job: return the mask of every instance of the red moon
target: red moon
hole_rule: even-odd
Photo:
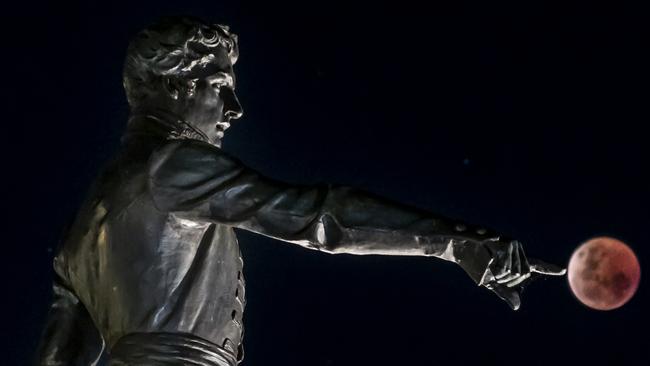
[[[597,237],[586,242],[578,247],[573,253],[568,266],[568,281],[573,293],[582,303],[591,308],[599,310],[610,310],[620,307],[630,300],[638,288],[640,277],[640,267],[637,258],[632,250],[625,244],[617,239],[606,237]]]

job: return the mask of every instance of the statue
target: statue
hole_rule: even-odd
[[[112,365],[235,365],[242,360],[242,318],[246,300],[241,255],[233,228],[244,229],[311,249],[330,253],[429,256],[457,263],[478,284],[491,290],[516,310],[520,305],[520,289],[536,275],[564,275],[564,269],[526,258],[521,244],[493,231],[458,222],[348,187],[327,185],[315,186],[291,185],[262,176],[219,148],[220,142],[231,122],[241,117],[243,112],[235,93],[236,79],[232,68],[238,57],[237,37],[225,26],[208,24],[193,18],[167,18],[138,34],[129,46],[124,69],[124,85],[131,113],[119,152],[101,171],[55,257],[54,297],[38,355],[39,365],[95,365],[105,347]]]

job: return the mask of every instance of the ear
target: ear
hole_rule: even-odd
[[[179,96],[180,92],[180,86],[175,78],[168,76],[163,76],[162,81],[162,86],[163,88],[172,99],[177,100]]]

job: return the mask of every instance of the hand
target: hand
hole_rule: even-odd
[[[528,283],[533,279],[543,275],[560,276],[565,274],[566,270],[554,265],[550,264],[534,259],[527,259],[522,246],[520,242],[514,240],[509,242],[493,241],[489,241],[484,243],[485,248],[490,252],[492,258],[479,284],[484,286],[491,290],[507,303],[513,310],[517,310],[521,304],[521,299],[520,297],[524,282]]]
[[[472,245],[472,250],[463,250],[460,254],[464,257],[457,261],[479,285],[485,286],[506,302],[513,310],[517,310],[521,304],[520,296],[524,285],[543,275],[560,276],[565,274],[566,270],[554,265],[533,259],[528,260],[523,250],[521,243],[515,240],[503,240],[495,239]]]

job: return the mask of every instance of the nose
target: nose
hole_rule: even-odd
[[[231,120],[239,119],[243,114],[243,110],[241,105],[235,93],[232,89],[227,89],[227,91],[223,97],[224,103],[224,115]]]

